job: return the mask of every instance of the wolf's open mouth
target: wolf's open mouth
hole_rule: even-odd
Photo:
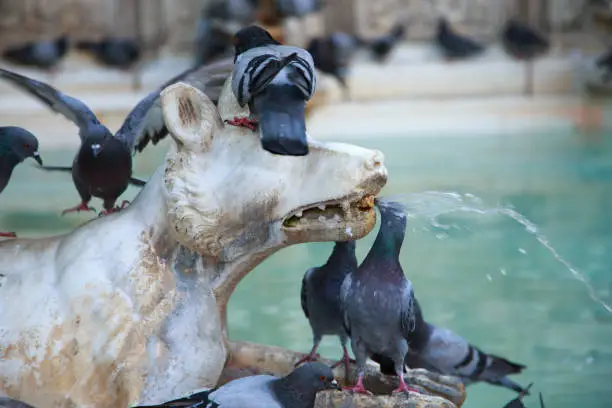
[[[340,222],[344,221],[348,218],[356,218],[360,212],[368,212],[372,210],[374,205],[375,196],[370,194],[363,197],[357,200],[350,201],[349,199],[334,200],[312,205],[293,211],[283,220],[283,228],[292,228],[297,227],[299,223],[306,221],[307,222],[317,221],[322,222]]]

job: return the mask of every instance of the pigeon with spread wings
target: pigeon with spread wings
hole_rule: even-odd
[[[0,68],[0,76],[44,103],[51,109],[76,124],[79,129],[81,145],[70,167],[54,166],[42,167],[46,170],[70,171],[76,188],[81,198],[81,203],[74,207],[64,210],[62,214],[83,211],[96,211],[88,205],[93,196],[103,199],[104,212],[100,213],[105,215],[119,210],[129,203],[124,200],[120,207],[114,205],[130,184],[142,186],[145,182],[132,177],[132,154],[143,150],[150,141],[154,144],[166,136],[167,132],[159,103],[159,94],[164,87],[171,83],[190,78],[202,91],[211,83],[206,80],[206,67],[200,67],[196,70],[190,70],[174,78],[145,97],[133,108],[118,131],[113,135],[107,127],[101,123],[88,106],[80,100],[67,95],[47,84],[5,69]],[[216,73],[216,83],[220,89],[222,82],[217,77],[224,74],[215,71],[217,65],[210,70]],[[220,70],[225,73],[224,79],[230,76],[231,69]],[[211,92],[218,94],[218,89]]]

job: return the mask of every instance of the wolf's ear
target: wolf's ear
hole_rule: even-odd
[[[165,88],[160,94],[164,122],[170,134],[180,147],[194,151],[205,151],[209,146],[216,130],[223,126],[218,112],[215,106],[208,96],[194,87],[183,82],[179,82]]]

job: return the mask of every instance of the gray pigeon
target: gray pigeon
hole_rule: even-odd
[[[214,390],[205,391],[186,398],[170,401],[160,405],[148,406],[148,408],[166,407],[237,408],[313,408],[317,392],[329,389],[341,389],[334,378],[332,370],[327,366],[318,362],[303,364],[286,376],[280,378],[268,375],[259,375],[246,377],[234,380]]]
[[[68,38],[64,36],[54,40],[48,41],[31,42],[23,45],[9,48],[4,51],[2,55],[4,59],[16,64],[26,66],[33,66],[42,69],[50,70],[55,68],[59,61],[64,57],[68,50]]]
[[[0,127],[0,193],[4,190],[8,183],[15,167],[27,158],[32,158],[42,165],[43,163],[38,151],[38,140],[33,134],[23,128],[10,126]],[[0,232],[0,237],[16,237],[15,233],[9,232]]]
[[[256,125],[259,124],[262,147],[273,154],[296,156],[308,155],[308,144],[306,139],[305,112],[306,102],[313,96],[316,84],[315,67],[312,57],[305,49],[281,45],[265,30],[257,26],[249,26],[237,32],[234,39],[235,49],[235,65],[232,81],[232,90],[240,106],[248,104],[251,114],[251,118],[236,118],[226,123],[236,126],[244,126],[254,130]]]
[[[115,67],[126,70],[132,67],[138,60],[142,53],[141,47],[138,41],[132,38],[108,37],[96,42],[84,41],[77,43],[77,48],[90,52],[98,62],[111,67]]]
[[[319,267],[310,268],[304,275],[301,288],[301,305],[304,313],[309,321],[313,335],[313,347],[309,354],[299,361],[296,366],[305,361],[313,361],[316,357],[316,351],[324,335],[335,335],[339,336],[343,351],[343,358],[331,367],[334,368],[344,361],[346,373],[348,373],[350,361],[350,357],[346,347],[348,336],[343,324],[343,317],[340,302],[340,289],[345,278],[348,274],[357,269],[357,259],[355,255],[355,241],[336,242],[327,263]]]
[[[368,393],[363,384],[364,371],[367,358],[376,353],[387,357],[393,360],[396,373],[400,378],[399,386],[394,392],[408,391],[419,392],[407,386],[404,380],[403,362],[409,350],[408,340],[415,327],[414,297],[412,283],[405,277],[399,261],[399,255],[404,238],[406,226],[406,214],[400,203],[378,199],[376,203],[381,214],[380,229],[373,245],[363,262],[354,273],[347,275],[341,288],[341,300],[344,311],[344,322],[351,339],[351,346],[356,359],[358,380],[356,386],[348,389],[358,392]]]
[[[131,110],[120,129],[113,135],[107,127],[102,124],[91,110],[81,101],[65,94],[45,83],[24,76],[8,70],[0,68],[0,76],[44,103],[55,112],[61,114],[78,126],[81,145],[71,167],[59,166],[47,166],[42,169],[53,171],[64,171],[71,172],[75,186],[81,198],[81,204],[63,211],[63,215],[70,212],[90,211],[95,210],[88,205],[93,195],[104,200],[104,208],[103,215],[118,211],[129,203],[125,200],[120,207],[115,207],[116,200],[127,188],[129,183],[141,187],[145,182],[132,177],[132,154],[142,151],[150,141],[156,143],[168,134],[161,111],[159,96],[166,84],[151,92]],[[181,74],[169,82],[175,82],[186,76],[196,77],[200,85],[200,91],[210,83],[206,79],[206,66]],[[217,76],[218,66],[213,66],[212,71]],[[231,71],[227,68],[224,79],[228,77]]]
[[[0,396],[0,408],[35,408],[30,405],[20,401],[6,397],[4,397]]]
[[[406,356],[405,364],[412,369],[423,368],[433,372],[460,377],[467,384],[478,382],[486,382],[490,384],[508,388],[520,393],[528,393],[525,389],[511,380],[506,376],[519,373],[526,367],[498,356],[485,353],[457,334],[447,329],[437,327],[425,321],[419,304],[416,297],[414,301],[415,311],[415,329],[409,337],[410,350]],[[395,375],[395,365],[391,359],[378,354],[371,355],[372,360],[380,364],[382,373],[388,375]]]

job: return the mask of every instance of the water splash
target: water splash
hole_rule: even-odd
[[[458,212],[471,213],[485,216],[492,215],[502,215],[510,218],[518,223],[530,234],[560,263],[570,272],[575,279],[584,284],[591,299],[602,306],[606,310],[612,314],[612,306],[600,298],[586,276],[578,270],[557,251],[546,236],[539,231],[538,226],[523,215],[511,208],[505,207],[487,207],[482,199],[471,194],[462,194],[454,192],[426,191],[426,192],[402,194],[385,197],[387,199],[404,203],[407,213],[407,217],[414,219],[419,218],[426,218],[434,228],[449,230],[453,227],[439,222],[440,216]]]

